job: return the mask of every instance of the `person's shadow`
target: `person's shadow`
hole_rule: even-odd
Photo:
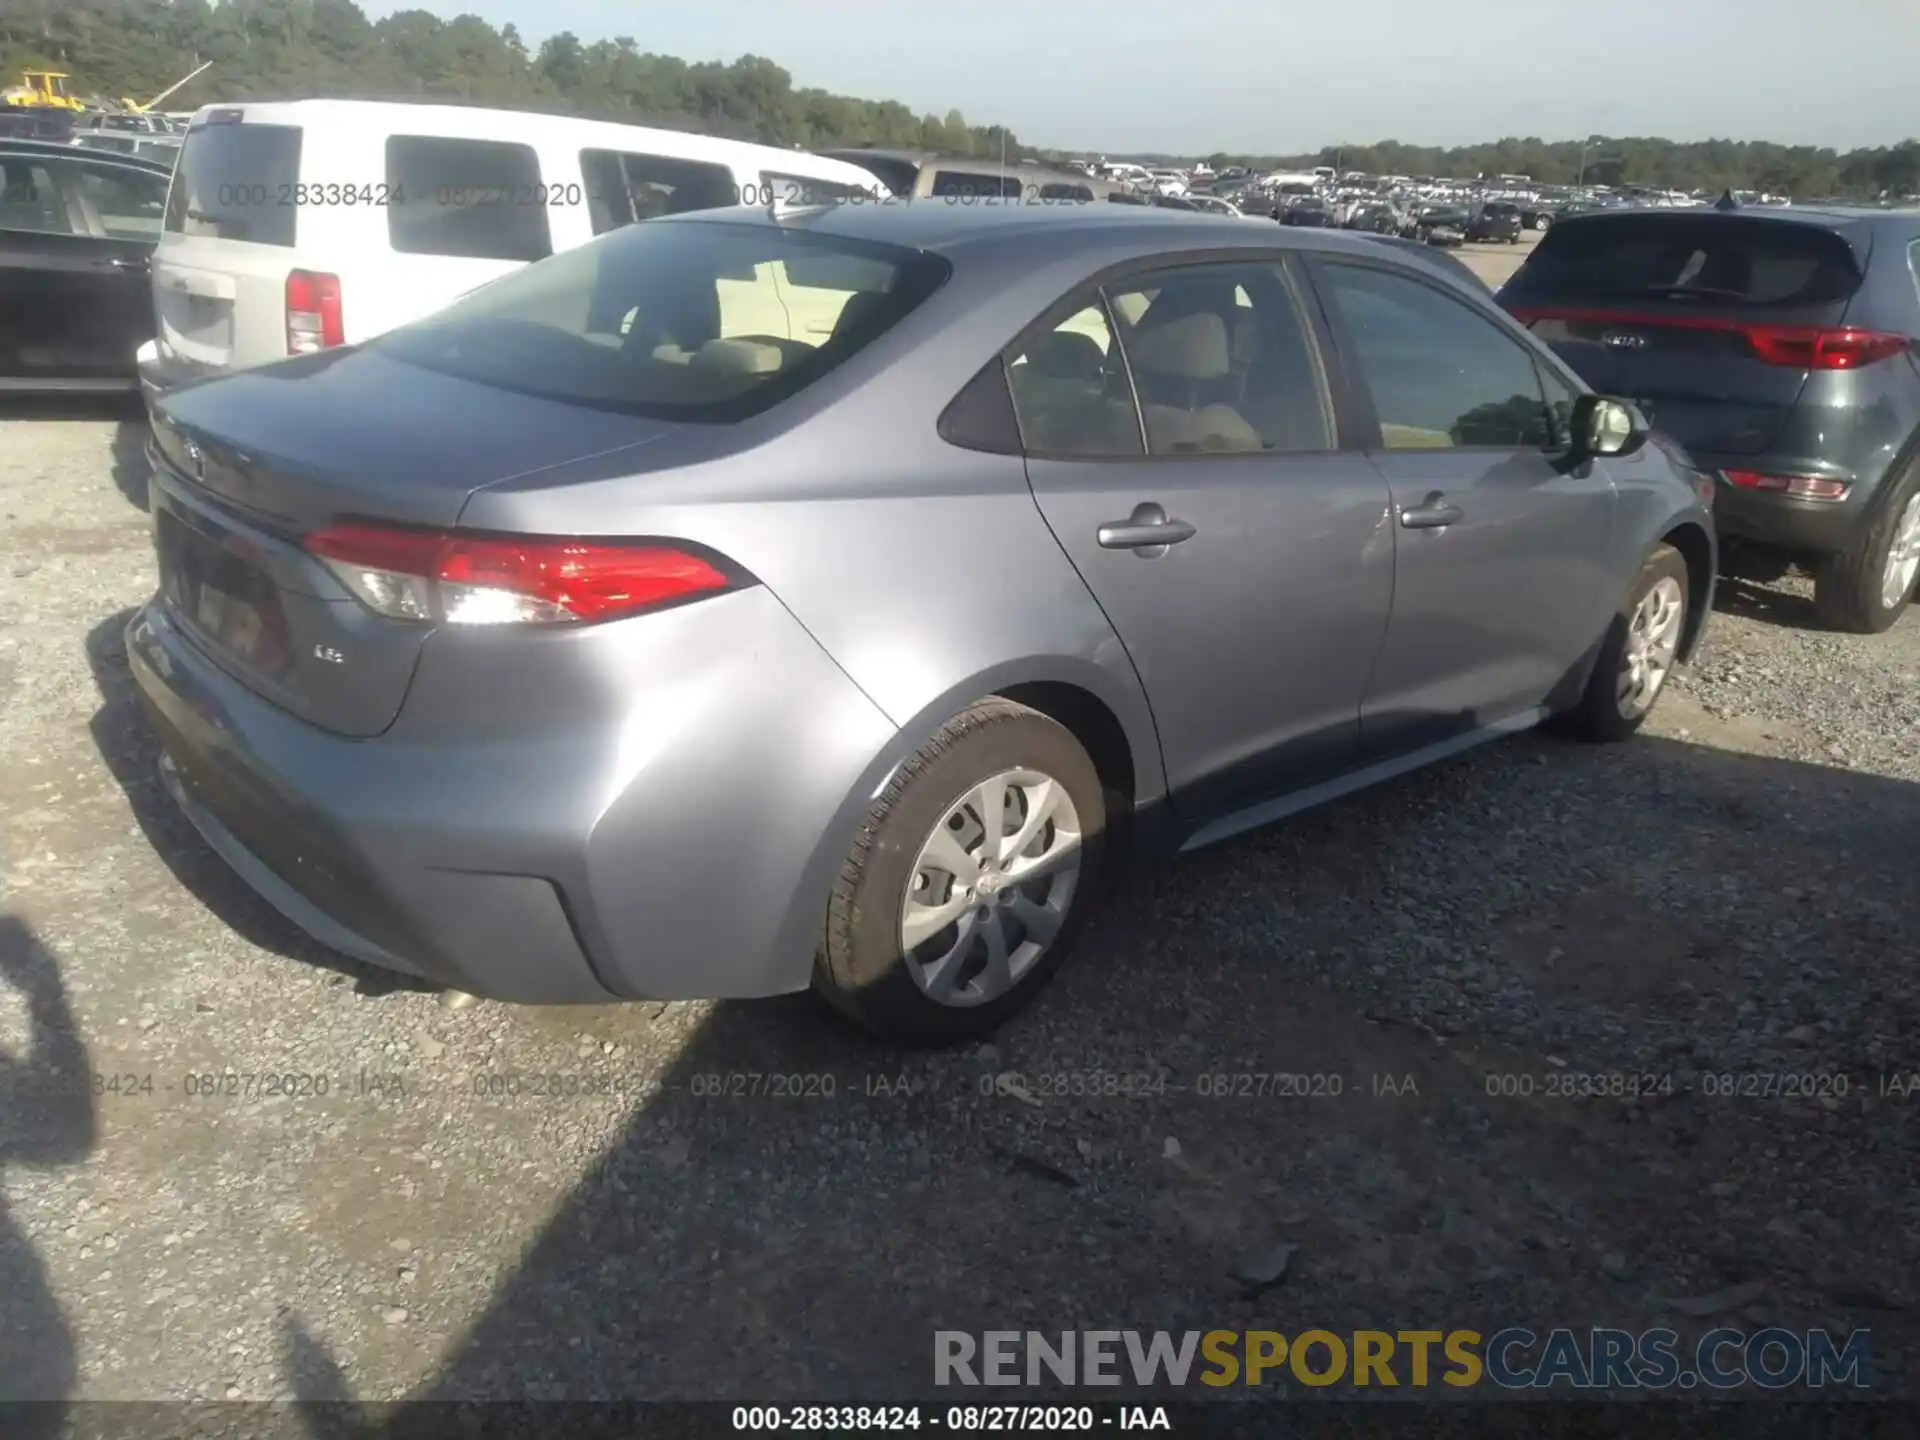
[[[56,963],[23,922],[0,915],[0,991],[17,991],[26,1006],[28,1039],[23,1053],[15,1054],[0,1046],[0,1178],[8,1165],[48,1167],[77,1164],[89,1155],[95,1144],[96,1122],[87,1055],[70,1013]],[[45,1266],[10,1216],[4,1190],[0,1190],[0,1405],[8,1406],[1,1428],[11,1437],[63,1434],[67,1424],[66,1404],[77,1385],[75,1336],[50,1287]]]

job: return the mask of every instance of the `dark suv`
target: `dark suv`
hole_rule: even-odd
[[[1818,612],[1837,628],[1870,634],[1889,628],[1912,599],[1920,565],[1920,213],[1833,209],[1628,211],[1568,217],[1554,226],[1500,293],[1500,302],[1599,391],[1635,397],[1652,422],[1719,477],[1715,511],[1722,537],[1813,559]]]
[[[1474,207],[1469,211],[1465,232],[1468,241],[1519,244],[1522,232],[1522,215],[1518,206],[1504,202],[1485,202]]]

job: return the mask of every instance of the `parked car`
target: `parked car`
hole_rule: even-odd
[[[1522,222],[1520,209],[1511,203],[1490,201],[1478,204],[1468,211],[1463,229],[1466,240],[1473,242],[1519,244],[1522,232]]]
[[[1285,204],[1280,212],[1279,219],[1283,225],[1301,227],[1338,228],[1332,208],[1324,201],[1315,197],[1298,197]]]
[[[1592,740],[1629,736],[1702,634],[1716,560],[1702,486],[1620,401],[1598,397],[1492,302],[1429,258],[1358,236],[1225,224],[1143,207],[845,206],[793,217],[740,209],[634,225],[526,269],[383,337],[177,390],[156,403],[152,503],[161,590],[128,627],[130,665],[164,745],[163,780],[207,840],[270,902],[336,949],[464,991],[534,1002],[766,995],[809,986],[884,1035],[931,1042],[986,1033],[1039,991],[1122,859],[1197,848],[1552,717]],[[832,291],[839,319],[828,337],[741,332],[724,293],[765,266],[792,288]]]
[[[1447,249],[1432,246],[1422,241],[1386,232],[1363,231],[1369,238],[1395,246],[1412,258],[1438,267],[1454,282],[1466,285],[1468,289],[1492,293],[1486,281]]]
[[[66,142],[74,138],[74,111],[43,106],[0,104],[0,139],[20,139]]]
[[[1414,211],[1409,221],[1411,237],[1436,246],[1457,246],[1465,242],[1471,218],[1464,207],[1446,203],[1422,205]]]
[[[520,267],[637,220],[691,209],[880,194],[880,179],[857,166],[801,152],[685,133],[547,115],[457,106],[322,100],[206,107],[197,113],[184,140],[152,274],[159,334],[140,359],[141,382],[149,398],[181,382],[371,338]],[[748,276],[727,291],[729,301],[774,314],[787,311],[783,296]],[[835,317],[808,312],[791,323],[827,333]]]
[[[1205,194],[1190,193],[1181,198],[1187,208],[1204,213],[1242,219],[1267,218],[1262,216],[1250,215],[1226,198]]]
[[[1592,384],[1635,397],[1648,417],[1719,478],[1718,521],[1722,535],[1808,557],[1816,567],[1816,606],[1829,624],[1855,632],[1883,632],[1907,609],[1920,571],[1920,225],[1920,215],[1908,211],[1735,209],[1586,214],[1557,223],[1501,293],[1501,302]]]
[[[158,238],[169,173],[166,167],[138,159],[94,153],[68,144],[0,138],[0,392],[113,392],[135,388],[135,350],[155,333],[148,280],[148,259]]]
[[[1106,200],[1129,191],[1118,183],[1062,169],[1015,162],[1003,165],[980,157],[959,157],[928,151],[855,147],[821,151],[825,156],[861,166],[878,177],[893,195],[900,198],[941,198],[961,203],[988,200],[1021,200],[1050,203]],[[1154,193],[1149,185],[1139,190],[1142,201]]]
[[[1347,220],[1345,228],[1383,235],[1397,235],[1404,223],[1403,217],[1392,205],[1379,202],[1358,205]]]

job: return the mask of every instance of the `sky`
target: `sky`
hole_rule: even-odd
[[[529,46],[563,29],[589,41],[629,34],[641,49],[704,61],[759,54],[787,68],[797,84],[870,99],[897,99],[921,113],[959,109],[972,124],[1004,123],[1027,145],[1094,151],[1299,153],[1330,145],[1385,140],[1452,146],[1514,135],[1571,140],[1594,134],[1761,140],[1851,148],[1920,136],[1920,0],[1354,0],[1314,6],[1259,0],[953,0],[708,0],[698,4],[608,0],[360,0],[374,19],[404,8],[514,23]]]

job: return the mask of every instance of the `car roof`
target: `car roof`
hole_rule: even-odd
[[[1013,242],[1034,247],[1036,258],[1053,259],[1084,245],[1137,250],[1140,255],[1233,248],[1310,250],[1368,258],[1393,248],[1359,232],[1247,224],[1244,219],[1198,211],[1096,202],[956,202],[930,197],[913,200],[834,204],[772,215],[765,209],[736,208],[659,217],[648,224],[707,223],[784,226],[800,231],[957,256],[977,244]],[[1453,273],[1447,266],[1429,264],[1428,272]],[[1410,264],[1421,265],[1423,257],[1407,255]]]
[[[235,102],[202,106],[194,115],[190,129],[203,128],[211,112],[239,110],[247,123],[334,129],[359,127],[380,132],[467,139],[509,139],[532,145],[597,145],[628,150],[638,145],[665,156],[722,163],[740,159],[769,170],[803,171],[816,177],[867,185],[875,178],[859,166],[806,151],[686,132],[538,112],[435,103],[317,99],[272,102]]]
[[[163,177],[172,175],[172,168],[170,164],[131,153],[66,142],[0,136],[0,153],[63,159],[84,159],[142,169]]]

